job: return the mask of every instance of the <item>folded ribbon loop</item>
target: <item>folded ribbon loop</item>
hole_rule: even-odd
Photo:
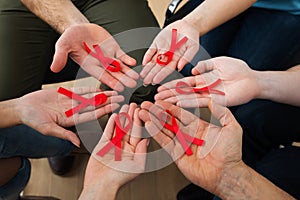
[[[100,61],[100,62],[104,67],[106,69],[112,72],[119,72],[120,70],[120,64],[117,60],[104,56],[104,54],[101,49],[99,45],[93,45],[94,50],[95,48],[96,53],[91,50],[85,42],[83,44],[86,51],[92,56]]]
[[[187,141],[191,143],[195,144],[198,146],[202,146],[204,142],[205,141],[191,136],[190,135],[185,133],[180,130],[175,117],[172,115],[171,111],[167,110],[164,112],[162,111],[159,115],[158,117],[160,121],[164,127],[165,128],[174,133],[178,139],[186,154],[187,155],[189,156],[193,154],[193,153],[187,142]],[[167,113],[171,115],[171,118],[172,124],[168,124],[167,122],[163,120],[163,114],[164,114]]]
[[[164,66],[170,63],[171,62],[174,55],[175,51],[181,47],[188,39],[186,36],[183,38],[178,42],[177,41],[177,29],[172,29],[172,36],[171,43],[169,51],[166,52],[162,54],[159,54],[156,59],[156,62],[161,65]]]
[[[177,93],[182,94],[200,93],[211,93],[216,94],[225,95],[225,93],[219,90],[213,89],[215,87],[219,84],[221,83],[221,79],[219,79],[217,80],[211,84],[203,87],[191,87],[186,83],[182,81],[180,81],[176,84],[176,88],[175,89]]]
[[[84,108],[88,106],[95,106],[95,107],[103,104],[107,101],[107,97],[104,93],[98,94],[97,95],[93,97],[88,99],[83,97],[68,90],[64,88],[60,87],[57,92],[66,96],[79,102],[80,102],[80,104],[69,110],[65,112],[66,116],[69,117],[77,113]]]
[[[115,147],[115,161],[121,161],[122,159],[122,140],[131,128],[132,126],[132,121],[130,117],[127,113],[123,112],[122,112],[118,114],[115,119],[116,126],[115,131],[115,136],[96,154],[102,157],[106,154],[114,147]],[[120,121],[120,117],[121,117],[124,116],[128,122],[127,125],[122,126]]]

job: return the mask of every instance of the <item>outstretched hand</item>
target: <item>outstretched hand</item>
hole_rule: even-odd
[[[79,123],[87,122],[88,121],[99,118],[104,115],[110,113],[119,107],[118,103],[124,100],[124,97],[117,95],[117,92],[110,91],[104,92],[108,97],[108,100],[103,104],[96,108],[87,108],[80,113],[75,114],[71,117],[65,116],[65,111],[77,105],[78,103],[68,97],[58,93],[56,89],[52,89],[42,90],[28,94],[18,99],[17,100],[18,113],[21,123],[25,124],[35,129],[45,135],[49,135],[68,140],[78,147],[80,144],[80,140],[73,132],[66,129],[63,127],[69,127]],[[84,95],[87,97],[92,97],[102,91],[92,88],[74,88],[74,92],[78,94]]]
[[[147,139],[141,139],[142,129],[142,125],[138,115],[139,113],[139,109],[136,104],[131,104],[130,106],[124,105],[119,112],[124,112],[128,114],[132,121],[132,125],[126,136],[123,138],[122,145],[122,157],[121,161],[115,161],[114,148],[102,157],[96,154],[116,135],[115,128],[116,125],[115,120],[117,115],[113,114],[110,118],[100,141],[94,150],[88,164],[86,171],[83,192],[80,199],[97,199],[98,195],[103,199],[114,199],[114,195],[121,186],[138,176],[139,174],[144,172],[146,160],[147,144]],[[122,118],[121,124],[125,125],[129,122]]]
[[[242,129],[234,118],[230,111],[226,108],[210,102],[208,106],[212,113],[220,122],[222,126],[218,126],[202,120],[188,111],[186,111],[179,107],[163,101],[159,101],[154,104],[147,102],[143,103],[139,116],[145,122],[145,126],[150,135],[169,153],[176,163],[179,168],[186,177],[194,183],[204,188],[213,193],[215,192],[222,175],[229,168],[242,162],[241,157]],[[191,148],[194,154],[188,156],[184,154],[180,144],[173,134],[166,129],[162,127],[160,122],[156,117],[161,110],[170,110],[174,115],[180,125],[181,130],[189,134],[194,134],[198,138],[204,138],[205,140],[204,146],[197,146],[192,143]],[[206,155],[203,157],[203,153]]]
[[[120,47],[111,35],[103,28],[95,24],[79,24],[81,25],[72,26],[63,33],[56,44],[56,48],[51,68],[52,72],[59,72],[65,67],[68,57],[69,56],[85,70],[85,71],[113,89],[119,91],[124,90],[124,86],[132,88],[136,86],[136,81],[140,76],[128,66],[136,66],[136,61],[123,52]],[[122,69],[118,72],[113,72],[107,71],[101,63],[87,52],[83,45],[84,41],[90,48],[94,45],[99,45],[105,56],[115,59],[120,63]],[[90,49],[94,52],[93,48]]]
[[[199,62],[192,71],[194,76],[189,77],[179,80],[175,80],[167,83],[158,88],[158,93],[155,97],[156,100],[164,100],[182,107],[204,107],[207,103],[207,99],[211,99],[217,103],[226,106],[232,106],[244,104],[257,97],[260,92],[260,88],[257,82],[255,71],[251,70],[245,62],[237,59],[226,57],[219,57],[208,60]],[[225,95],[204,93],[180,94],[176,91],[176,84],[180,81],[185,82],[192,87],[201,87],[217,80],[218,78],[222,82],[215,88],[224,91]]]
[[[168,75],[172,73],[175,69],[182,70],[185,65],[193,59],[199,48],[199,34],[197,30],[193,28],[190,24],[183,20],[179,20],[166,27],[157,35],[152,44],[144,56],[143,63],[144,67],[140,75],[146,85],[153,84],[158,84],[165,79]],[[177,38],[176,42],[178,42],[186,36],[188,40],[174,52],[173,51],[174,55],[171,61],[167,65],[163,66],[157,63],[157,59],[158,55],[166,52],[170,49],[171,43],[172,33],[172,29],[177,29]]]

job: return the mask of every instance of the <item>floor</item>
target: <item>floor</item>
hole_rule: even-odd
[[[24,191],[24,195],[35,195],[52,196],[64,200],[77,200],[82,188],[85,167],[89,157],[89,154],[76,154],[75,163],[71,172],[64,177],[54,175],[50,169],[47,159],[39,159],[31,160],[32,166],[31,178],[27,186]],[[185,178],[178,170],[174,164],[172,164],[162,169],[154,172],[143,174],[130,183],[121,188],[117,196],[117,200],[139,200],[141,199],[146,200],[150,199],[165,200],[171,200],[176,199],[176,195],[179,190],[189,183]],[[164,18],[164,14],[170,0],[149,0],[149,4],[160,24],[162,24]],[[84,79],[80,85],[95,83],[95,80],[89,79],[88,80]],[[72,82],[62,86],[72,86]],[[50,87],[57,87],[57,85],[51,85]],[[150,143],[150,148],[155,144]]]

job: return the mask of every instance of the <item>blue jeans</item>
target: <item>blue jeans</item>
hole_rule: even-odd
[[[17,199],[19,193],[23,190],[27,183],[29,179],[30,175],[30,163],[26,158],[37,158],[59,156],[65,156],[69,154],[74,149],[74,145],[70,142],[65,140],[50,136],[46,136],[27,126],[23,125],[19,125],[11,128],[0,129],[0,158],[21,157],[22,159],[22,165],[19,171],[14,178],[4,185],[0,187],[0,199]]]

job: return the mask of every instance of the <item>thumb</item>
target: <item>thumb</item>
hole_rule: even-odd
[[[59,45],[59,43],[57,43],[53,59],[52,63],[50,67],[51,70],[56,73],[60,72],[65,66],[67,62],[68,56],[68,50]]]
[[[209,60],[202,61],[198,62],[198,63],[192,70],[192,74],[195,75],[199,75],[204,73],[210,71],[214,70],[216,67],[213,61],[211,60],[213,59],[209,59]]]
[[[225,126],[235,121],[236,121],[234,117],[228,108],[225,107],[218,104],[211,100],[208,104],[208,107],[214,117],[220,122],[222,126]]]

